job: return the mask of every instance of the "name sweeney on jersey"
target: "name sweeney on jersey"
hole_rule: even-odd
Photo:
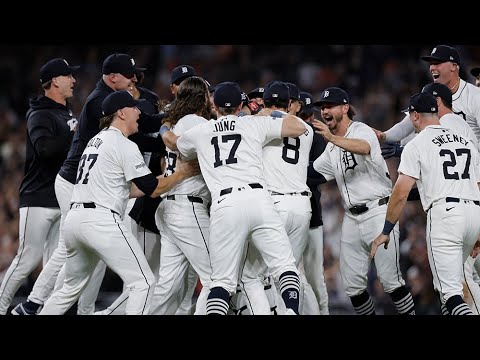
[[[212,132],[232,131],[235,130],[235,120],[224,120],[214,124],[215,128],[216,129]]]
[[[97,149],[102,145],[103,141],[99,138],[93,137],[87,144],[87,148],[92,146],[97,148]]]
[[[432,142],[440,147],[444,144],[449,143],[457,142],[466,145],[470,142],[460,136],[452,134],[443,134],[436,137],[431,140]]]

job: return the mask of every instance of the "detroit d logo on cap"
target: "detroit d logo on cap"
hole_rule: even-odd
[[[188,71],[187,67],[182,67],[182,73],[187,73]]]
[[[324,98],[327,98],[329,95],[329,91],[327,91],[329,90],[325,91],[324,96]]]
[[[310,105],[311,103],[311,99],[309,98],[305,98],[305,103],[306,105]]]
[[[436,47],[432,50],[431,55],[432,55],[436,52],[437,48]]]
[[[133,58],[130,59],[131,61],[132,66],[135,66],[135,62]]]

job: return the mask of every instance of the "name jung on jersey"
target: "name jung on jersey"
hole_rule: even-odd
[[[235,130],[235,120],[224,120],[214,124],[215,128],[216,129],[212,132],[232,131]]]

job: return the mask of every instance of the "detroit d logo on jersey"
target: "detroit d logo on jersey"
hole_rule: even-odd
[[[347,170],[351,170],[353,171],[354,169],[358,164],[353,154],[342,149],[342,163],[344,164],[345,172],[346,174]]]
[[[75,131],[77,127],[78,122],[76,118],[73,118],[67,121],[67,125],[69,126],[70,130],[71,131]]]

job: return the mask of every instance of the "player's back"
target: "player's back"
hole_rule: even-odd
[[[478,141],[473,130],[466,122],[462,117],[454,113],[449,113],[442,116],[439,120],[442,126],[446,127],[450,129],[455,133],[471,141],[476,149],[480,151]]]
[[[265,184],[263,172],[262,151],[263,145],[266,141],[281,137],[282,120],[275,120],[268,116],[248,116],[238,117],[234,115],[227,115],[200,125],[186,132],[177,143],[180,152],[189,154],[196,150],[203,176],[211,193],[213,202],[219,195],[221,190],[229,187],[242,186],[253,183]]]
[[[302,119],[297,119],[305,125],[306,132],[298,137],[292,138],[286,137],[269,141],[263,148],[263,162],[265,178],[268,190],[280,193],[288,193],[308,191],[309,189],[306,183],[307,179],[307,171],[313,138],[313,131]]]
[[[480,193],[477,183],[479,179],[480,162],[479,155],[472,142],[452,130],[441,125],[430,125],[420,132],[411,142],[407,144],[402,154],[399,172],[418,178],[417,182],[423,206],[427,209],[434,202],[447,197],[452,197],[469,200],[480,200]],[[413,165],[420,162],[419,168]]]

